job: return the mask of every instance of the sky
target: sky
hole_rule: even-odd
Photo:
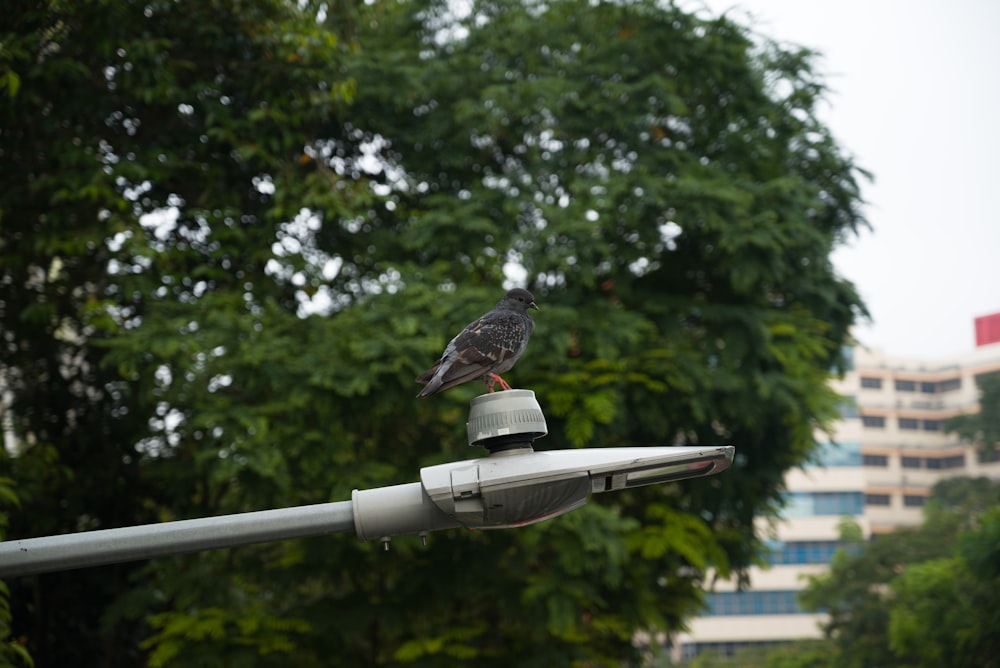
[[[866,216],[873,228],[833,254],[835,268],[857,286],[873,318],[854,332],[862,345],[881,349],[889,356],[934,360],[968,352],[975,348],[974,317],[1000,312],[1000,38],[1000,3],[993,0],[693,0],[678,4],[692,11],[701,6],[716,14],[726,12],[730,18],[780,42],[807,47],[822,53],[816,67],[830,91],[818,114],[846,153],[875,177],[862,185]]]

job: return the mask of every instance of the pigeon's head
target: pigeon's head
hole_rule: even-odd
[[[525,313],[530,308],[540,310],[535,302],[532,294],[527,290],[520,288],[515,288],[506,293],[504,297],[498,305],[498,307],[503,307]]]

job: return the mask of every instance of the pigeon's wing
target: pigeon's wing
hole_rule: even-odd
[[[472,323],[449,344],[449,348],[453,347],[457,364],[468,366],[478,366],[486,370],[481,373],[486,373],[509,360],[511,364],[523,353],[526,341],[531,332],[532,319],[505,312],[492,312]]]
[[[531,318],[512,317],[509,313],[491,312],[473,322],[449,343],[438,363],[419,377],[418,381],[428,383],[422,396],[444,390],[483,376],[499,368],[501,372],[511,368],[524,349],[524,344],[531,330]]]

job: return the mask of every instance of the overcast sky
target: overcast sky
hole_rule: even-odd
[[[867,215],[873,229],[833,256],[839,271],[857,285],[872,314],[873,323],[855,331],[862,344],[882,349],[889,355],[935,359],[974,349],[974,317],[1000,311],[1000,46],[1000,2],[987,0],[693,0],[680,3],[689,10],[706,5],[713,13],[728,12],[733,19],[779,41],[797,44],[823,52],[818,67],[831,91],[820,115],[848,154],[874,175],[874,182],[863,186]]]

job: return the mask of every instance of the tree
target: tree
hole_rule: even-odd
[[[995,641],[1000,625],[996,612],[997,504],[1000,500],[1000,485],[983,478],[956,478],[939,482],[932,491],[921,527],[899,530],[864,545],[859,554],[837,553],[828,574],[812,577],[802,599],[808,609],[826,611],[830,617],[824,628],[832,666],[989,666],[997,654]]]
[[[984,513],[978,528],[961,532],[953,556],[916,564],[908,568],[892,582],[892,590],[895,595],[888,631],[890,646],[896,654],[908,659],[907,665],[924,666],[981,666],[985,668],[998,665],[1000,622],[998,586],[1000,582],[1000,509],[993,507]]]
[[[4,101],[0,107],[0,154],[5,165],[0,196],[0,318],[4,322],[0,381],[13,398],[4,419],[19,437],[17,456],[3,464],[17,480],[23,511],[12,515],[11,534],[19,537],[112,527],[221,511],[208,489],[210,451],[194,452],[198,436],[167,451],[157,439],[176,414],[163,393],[169,367],[151,364],[166,350],[188,357],[172,385],[182,398],[200,380],[213,348],[197,349],[187,334],[206,312],[227,313],[229,324],[247,321],[258,304],[271,300],[294,309],[294,290],[266,275],[281,218],[268,186],[298,172],[305,139],[346,96],[344,80],[335,79],[335,38],[285,2],[221,2],[185,9],[168,3],[8,2],[0,45]],[[16,633],[27,637],[40,666],[111,660],[134,666],[145,634],[143,611],[101,625],[100,618],[115,599],[145,584],[129,584],[135,570],[131,564],[13,582]],[[143,352],[144,366],[114,361],[115,344],[153,331],[174,316],[180,325]]]
[[[293,541],[15,582],[15,617],[43,665],[90,657],[92,663],[308,665],[457,665],[615,665],[637,654],[635,632],[675,629],[699,607],[703,571],[741,572],[760,546],[752,520],[780,504],[782,473],[811,455],[814,431],[836,416],[837,398],[825,384],[863,307],[852,285],[835,275],[828,255],[862,223],[856,168],[813,115],[824,91],[807,53],[754,43],[747,28],[651,3],[478,3],[461,19],[443,2],[320,4],[233,0],[197,5],[83,2],[16,5],[2,56],[8,101],[0,121],[0,155],[19,167],[0,176],[3,268],[0,301],[5,328],[2,364],[21,451],[6,465],[20,485],[25,512],[12,520],[12,535],[26,536],[350,498],[350,489],[412,481],[421,465],[459,458],[471,385],[419,403],[413,377],[439,354],[449,335],[497,300],[507,265],[519,268],[542,307],[533,341],[511,379],[536,391],[550,423],[543,447],[675,443],[734,443],[739,457],[727,476],[620,494],[548,523],[510,532],[444,532],[426,549],[400,538],[388,555],[340,537]]]
[[[956,416],[946,421],[944,426],[946,431],[957,434],[961,438],[978,446],[982,452],[994,451],[1000,441],[1000,374],[991,374],[976,377],[980,392],[979,409],[976,413]]]

